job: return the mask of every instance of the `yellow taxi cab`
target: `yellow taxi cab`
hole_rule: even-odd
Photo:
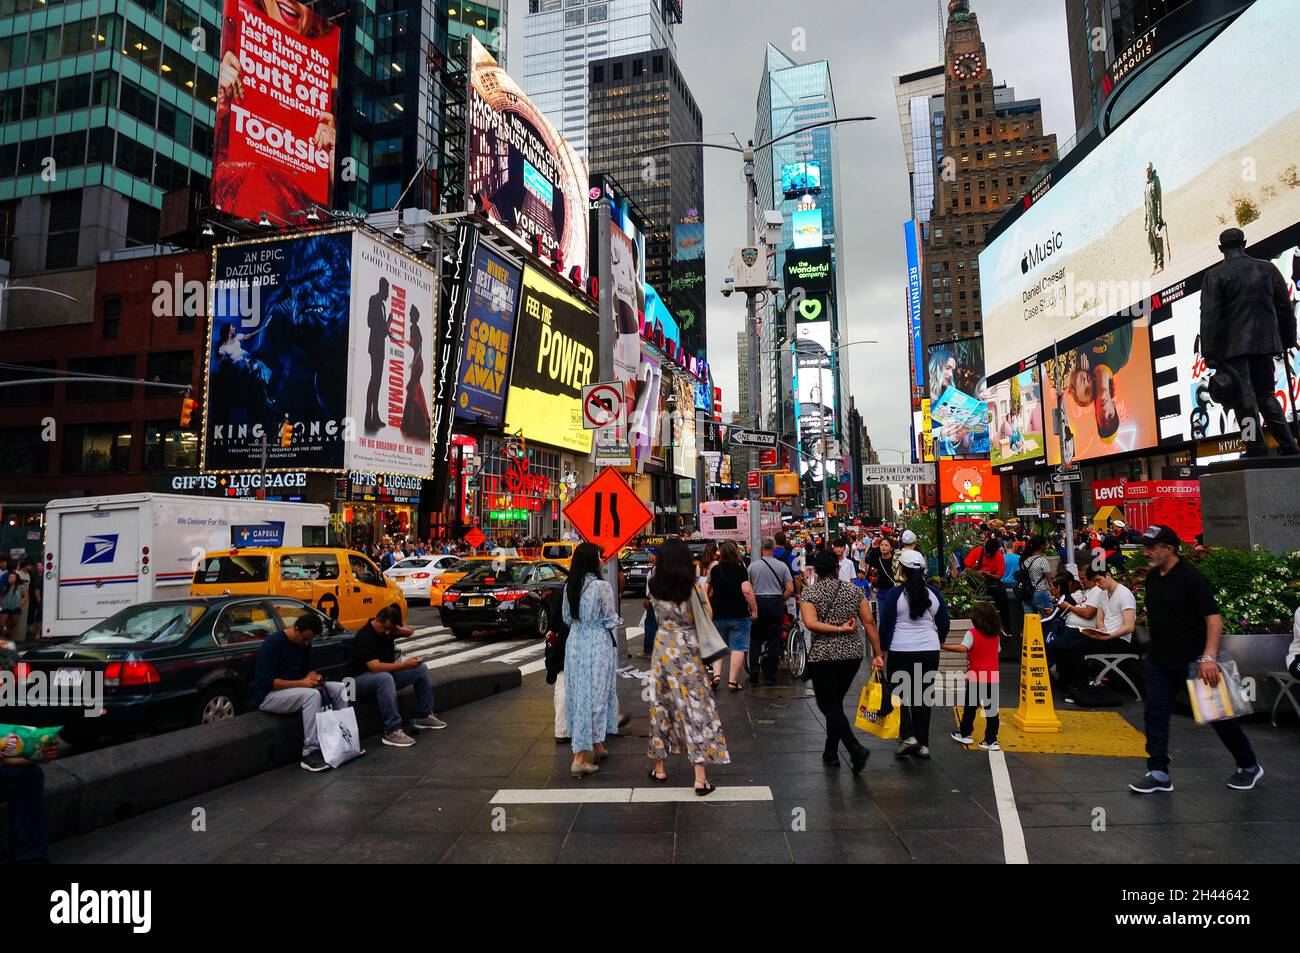
[[[489,555],[479,555],[466,557],[448,567],[430,582],[429,593],[429,606],[434,607],[441,607],[443,603],[443,594],[447,588],[462,578],[477,564],[483,562],[489,562],[499,558]]]
[[[242,548],[207,552],[199,560],[190,588],[190,595],[275,595],[296,598],[313,605],[349,630],[360,629],[381,607],[396,606],[405,622],[407,615],[407,601],[393,580],[385,577],[370,559],[357,551],[322,547]]]
[[[542,542],[540,560],[556,563],[564,567],[566,571],[571,568],[571,564],[574,551],[579,544],[575,542],[561,541]]]

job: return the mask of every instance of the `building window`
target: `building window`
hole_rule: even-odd
[[[122,298],[117,296],[104,298],[103,307],[102,340],[116,340],[118,336],[122,309]]]
[[[187,384],[192,381],[194,355],[192,350],[150,353],[147,360],[146,378],[151,381],[166,383]]]
[[[63,471],[71,473],[94,473],[127,472],[130,466],[131,434],[131,423],[119,423],[74,425],[67,428],[63,454]]]
[[[41,427],[36,426],[0,430],[0,472],[12,475],[36,475],[48,473],[51,443],[42,439]]]
[[[69,359],[68,370],[71,374],[93,375],[131,379],[135,378],[135,355],[120,355],[110,357]],[[126,383],[102,382],[84,382],[66,384],[66,398],[71,401],[98,401],[129,400],[132,395],[133,385]]]
[[[592,66],[592,81],[595,83],[602,83],[604,80],[604,66],[600,64]]]
[[[144,441],[143,469],[188,470],[196,469],[198,465],[198,433],[194,430],[182,430],[172,421],[154,421],[146,424]]]

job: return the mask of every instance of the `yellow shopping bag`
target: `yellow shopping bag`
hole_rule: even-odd
[[[891,704],[888,711],[880,711],[884,704],[883,687],[877,672],[873,672],[872,678],[863,689],[860,697],[855,724],[857,728],[882,739],[898,738],[900,721],[900,710]]]

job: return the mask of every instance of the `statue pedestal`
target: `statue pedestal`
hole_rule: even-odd
[[[1208,473],[1200,477],[1204,545],[1249,550],[1257,545],[1277,555],[1300,550],[1300,458],[1260,458],[1213,465]]]

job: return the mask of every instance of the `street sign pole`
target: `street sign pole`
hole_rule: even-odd
[[[1053,373],[1057,399],[1056,412],[1056,427],[1060,450],[1060,458],[1062,468],[1073,464],[1072,454],[1067,460],[1068,427],[1065,412],[1064,395],[1065,372],[1061,364],[1056,342],[1053,344]],[[1065,528],[1065,552],[1060,554],[1070,572],[1077,578],[1079,569],[1076,564],[1074,538],[1073,495],[1073,486],[1062,481],[1061,487],[1062,491]]]
[[[610,381],[615,379],[614,357],[615,327],[611,253],[612,234],[611,227],[611,208],[607,201],[601,200],[597,211],[598,231],[598,325],[599,335],[598,372],[600,381]],[[622,594],[618,580],[618,562],[616,558],[602,564],[601,575],[613,591],[616,605],[621,605]],[[616,641],[617,649],[617,661],[620,666],[629,663],[629,654],[625,639],[619,637]],[[593,446],[600,434],[593,433]]]
[[[761,408],[760,351],[762,347],[762,337],[757,318],[757,292],[751,289],[746,291],[746,325],[751,335],[750,344],[750,396],[753,426],[756,430],[761,429]],[[747,208],[747,246],[757,245],[757,223],[755,161],[751,140],[750,147],[744,154],[743,170],[746,186]],[[762,553],[761,482],[760,487],[749,490],[751,525],[750,541],[751,557],[756,558]],[[752,448],[750,455],[750,472],[757,472],[761,469],[759,448]]]

